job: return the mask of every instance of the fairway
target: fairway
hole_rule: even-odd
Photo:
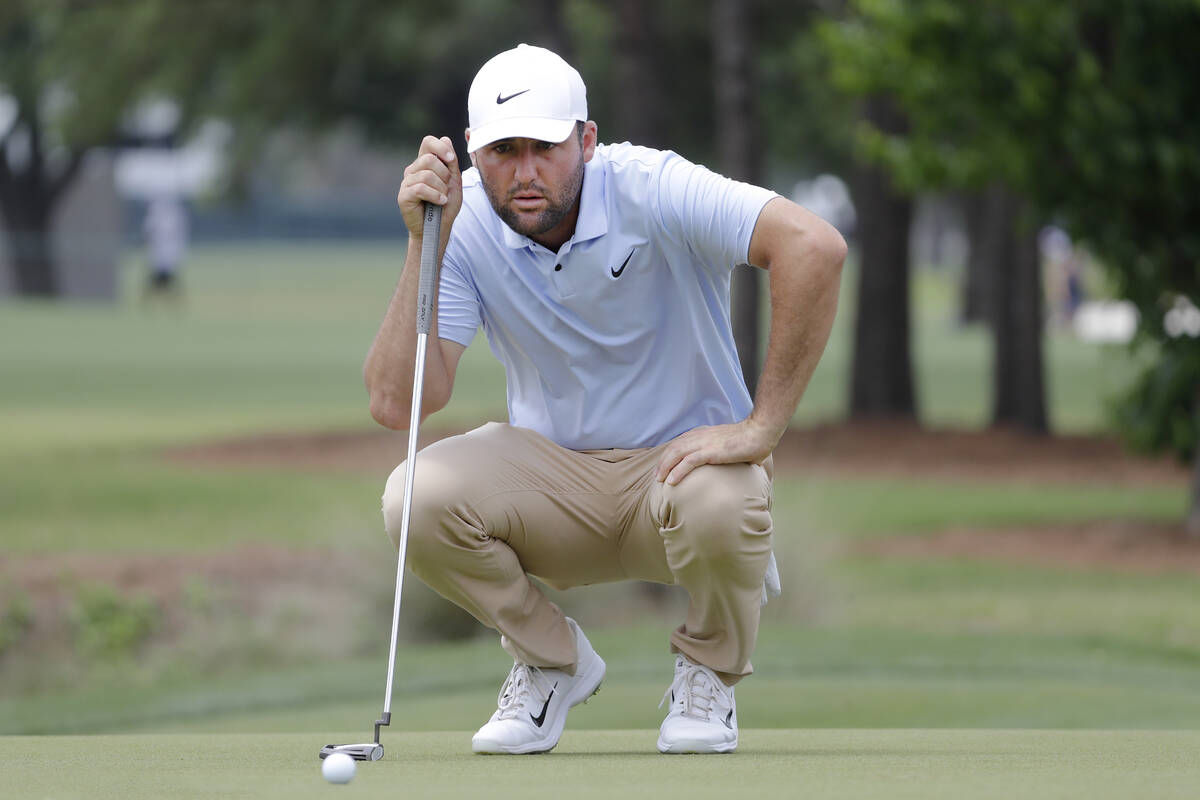
[[[0,738],[0,759],[5,765],[5,796],[26,798],[99,797],[150,798],[175,797],[270,798],[370,797],[453,798],[710,798],[744,796],[824,798],[1051,798],[1193,797],[1200,782],[1200,731],[832,730],[743,730],[738,753],[715,757],[663,756],[654,751],[654,730],[568,731],[557,749],[545,756],[489,757],[470,754],[468,731],[385,734],[386,756],[380,763],[360,764],[357,776],[347,787],[330,786],[321,777],[316,752],[324,742],[353,740],[355,734],[189,735]]]

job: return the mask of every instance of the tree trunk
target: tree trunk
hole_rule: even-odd
[[[1200,538],[1200,442],[1197,442],[1193,468],[1193,478],[1192,482],[1190,508],[1186,524],[1187,531],[1192,537]],[[1195,420],[1196,430],[1200,432],[1200,387],[1197,387],[1193,407],[1193,416]]]
[[[716,118],[716,137],[719,169],[724,175],[757,184],[760,165],[757,128],[752,93],[751,35],[748,3],[744,0],[712,0],[710,32],[714,50],[714,87]],[[760,313],[762,289],[762,275],[759,269],[743,265],[735,269],[732,276],[731,297],[732,328],[745,382],[751,396],[755,396],[760,368]]]
[[[996,251],[986,243],[996,241],[995,224],[990,224],[991,219],[985,212],[984,193],[977,191],[963,193],[962,199],[968,245],[968,255],[961,297],[960,323],[987,323],[991,318],[990,297],[990,272],[996,266],[990,256]]]
[[[857,164],[851,177],[853,197],[856,209],[860,259],[850,402],[851,419],[878,418],[916,418],[910,350],[909,276],[910,272],[909,238],[913,212],[913,199],[895,187],[887,171],[874,165]],[[898,114],[885,98],[875,97],[867,101],[863,112],[873,124],[884,130],[896,130],[903,124]]]
[[[6,223],[8,248],[13,269],[14,289],[17,295],[28,297],[54,297],[60,292],[52,252],[50,224],[51,208],[43,193],[32,188],[33,181],[22,181],[23,186],[19,188],[9,187],[8,191],[0,190],[0,208]],[[0,159],[5,156],[0,150]]]
[[[14,271],[14,287],[18,295],[34,297],[54,297],[60,292],[53,258],[51,225],[55,207],[78,173],[87,150],[68,151],[64,161],[53,166],[45,156],[44,130],[37,102],[39,95],[28,83],[18,81],[11,97],[16,100],[16,118],[8,132],[0,140],[0,211],[6,223],[9,248]],[[13,159],[11,143],[18,132],[27,140],[27,154]]]
[[[640,0],[619,0],[615,4],[617,35],[614,42],[613,68],[621,100],[614,109],[613,124],[617,141],[626,140],[639,145],[661,148],[667,144],[663,129],[663,112],[667,104],[663,102],[659,56],[663,50],[656,3],[645,3]]]
[[[563,0],[535,0],[534,7],[538,34],[536,43],[556,53],[568,62],[572,62],[574,55],[571,40],[563,18]]]
[[[1200,447],[1197,447],[1197,452],[1194,460],[1190,507],[1187,523],[1187,532],[1193,537],[1200,538]]]
[[[1027,218],[1027,204],[1007,187],[994,186],[986,190],[985,211],[1003,234],[994,255],[997,260],[991,272],[992,284],[991,299],[993,306],[992,323],[995,353],[993,365],[993,426],[1014,425],[1033,433],[1046,433],[1048,428],[1045,410],[1042,349],[1043,333],[1043,306],[1037,233]]]
[[[50,231],[43,231],[17,232],[17,254],[13,257],[14,281],[16,293],[21,296],[48,298],[58,296],[59,287],[50,246]]]

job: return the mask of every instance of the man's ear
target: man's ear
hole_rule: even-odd
[[[588,120],[584,125],[582,148],[583,161],[587,162],[591,160],[594,154],[598,141],[598,127],[595,122]]]
[[[465,140],[469,148],[469,142],[471,133],[470,128],[466,128],[464,131]],[[472,166],[476,166],[474,153],[468,153]]]

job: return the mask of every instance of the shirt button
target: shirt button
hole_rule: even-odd
[[[557,272],[562,270],[562,265],[560,264],[556,264],[553,270]]]

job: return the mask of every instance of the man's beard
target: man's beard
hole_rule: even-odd
[[[481,176],[486,195],[497,214],[512,230],[527,237],[534,237],[552,230],[566,218],[573,208],[580,195],[584,172],[584,163],[581,157],[577,170],[559,193],[553,196],[542,186],[534,182],[519,184],[510,189],[502,199],[491,184]],[[532,219],[519,214],[508,204],[516,195],[529,191],[537,192],[545,199],[546,207]]]

